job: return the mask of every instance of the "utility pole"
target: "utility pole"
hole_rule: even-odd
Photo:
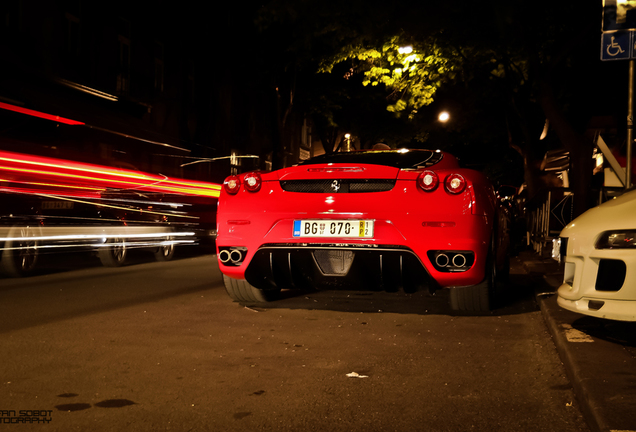
[[[633,128],[633,99],[634,77],[634,59],[630,59],[629,64],[628,94],[627,126],[627,138],[626,163],[625,190],[629,189],[631,186],[632,162]]]

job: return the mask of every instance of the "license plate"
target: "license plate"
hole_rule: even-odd
[[[293,237],[320,237],[343,238],[372,238],[374,233],[374,220],[294,220]]]
[[[72,209],[74,208],[74,204],[73,202],[65,201],[43,201],[42,204],[41,208],[47,210],[68,209]]]

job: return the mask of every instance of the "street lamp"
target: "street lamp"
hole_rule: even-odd
[[[450,114],[446,111],[444,111],[440,113],[438,117],[438,120],[443,123],[447,122],[450,118]]]
[[[351,135],[348,133],[347,132],[344,136],[344,151],[346,152],[350,152],[351,150]]]

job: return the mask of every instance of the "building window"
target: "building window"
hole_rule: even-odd
[[[231,151],[230,161],[230,165],[231,175],[237,175],[240,171],[241,162],[241,158],[238,157],[238,153],[235,149]]]
[[[67,12],[65,15],[66,19],[66,45],[67,53],[73,56],[78,56],[80,53],[80,45],[81,47],[80,38],[80,18],[72,13]]]
[[[155,41],[155,45],[154,52],[155,50],[154,59],[154,64],[155,74],[154,86],[155,90],[159,92],[163,92],[164,88],[164,49],[163,44]]]
[[[186,100],[190,103],[194,103],[195,97],[195,68],[193,62],[187,62],[186,90]]]
[[[301,130],[301,143],[299,151],[299,160],[305,160],[311,158],[312,144],[312,138],[311,134],[312,132],[311,125],[305,117]]]
[[[130,48],[131,42],[130,40],[131,26],[129,21],[123,18],[119,18],[118,23],[119,62],[119,66],[117,80],[117,91],[121,93],[128,93],[130,90],[130,54],[131,50]]]
[[[7,2],[0,7],[2,21],[0,24],[5,33],[9,34],[18,32],[22,30],[23,3],[21,0],[15,1]]]

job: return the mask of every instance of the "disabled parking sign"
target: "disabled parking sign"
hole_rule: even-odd
[[[601,60],[606,61],[628,59],[632,59],[636,58],[636,50],[634,46],[635,39],[634,34],[636,30],[636,0],[603,0],[603,12],[601,46]]]
[[[613,32],[602,33],[601,48],[601,60],[603,61],[627,59],[633,59],[635,54],[634,45],[634,31],[617,31]]]

